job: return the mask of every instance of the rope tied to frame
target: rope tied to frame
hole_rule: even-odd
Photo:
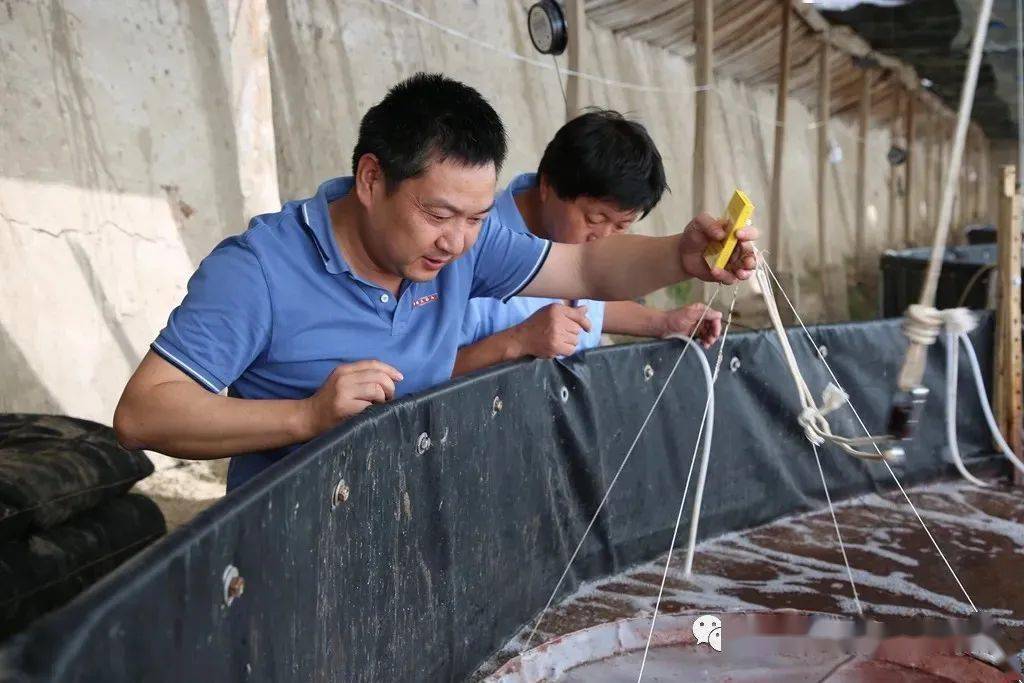
[[[897,461],[902,457],[902,451],[891,448],[884,451],[879,448],[879,444],[888,444],[892,440],[890,436],[843,437],[832,432],[827,416],[848,403],[849,395],[835,383],[829,382],[823,393],[820,407],[804,378],[784,328],[767,271],[767,265],[762,252],[756,251],[757,265],[755,272],[755,279],[765,304],[772,325],[780,344],[787,367],[796,387],[801,407],[796,419],[809,442],[816,447],[832,443],[849,455],[862,459],[876,461],[882,460]]]

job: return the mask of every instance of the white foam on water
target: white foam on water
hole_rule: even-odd
[[[822,595],[822,610],[855,615],[857,610],[828,512],[820,510],[783,518],[762,527],[727,533],[697,545],[695,569],[718,570],[720,559],[725,565],[723,574],[699,573],[684,577],[682,570],[685,551],[677,550],[671,562],[662,604],[709,612],[762,611],[786,596]],[[921,530],[908,505],[898,494],[868,494],[836,504],[836,512],[850,558],[853,578],[858,587],[871,588],[868,600],[861,590],[861,603],[868,613],[909,617],[963,615],[973,613],[949,576],[947,593],[942,593],[920,586],[914,575],[934,563],[945,571],[930,545],[922,549],[917,533]],[[968,489],[958,482],[943,482],[907,490],[942,548],[956,548],[973,558],[1013,552],[1024,555],[1024,523],[995,516],[978,507],[977,498],[1020,508],[1020,498],[1004,491]],[[572,608],[572,623],[579,623],[577,609],[585,612],[588,606],[614,610],[624,617],[652,614],[665,555],[619,574],[584,583],[550,610],[537,634],[545,640],[555,636],[561,614]],[[1007,608],[987,609],[1004,627],[1024,627],[1024,620]],[[531,622],[502,649],[507,654],[520,652],[532,626]],[[640,573],[659,578],[655,582],[636,578]],[[735,578],[724,574],[748,574],[753,578]],[[916,558],[905,544],[911,539]],[[891,603],[876,593],[892,595]],[[778,548],[780,542],[797,552]],[[823,545],[823,539],[829,539],[832,546]],[[631,594],[635,588],[644,595]],[[875,568],[857,567],[858,563]]]

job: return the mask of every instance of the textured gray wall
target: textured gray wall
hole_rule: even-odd
[[[82,0],[41,0],[0,5],[0,240],[0,410],[53,411],[109,422],[122,386],[182,293],[197,262],[224,236],[242,231],[250,214],[275,208],[280,200],[307,195],[327,176],[346,173],[359,117],[394,82],[419,70],[440,70],[476,86],[500,111],[511,133],[511,154],[502,179],[535,167],[545,143],[563,121],[565,108],[550,58],[536,55],[525,32],[525,0],[436,0],[398,3],[469,36],[465,39],[394,8],[394,3],[364,0],[260,3],[204,0],[123,5]],[[659,235],[681,228],[690,217],[693,116],[692,67],[687,59],[589,26],[583,70],[598,77],[663,88],[652,92],[590,79],[583,84],[583,103],[623,109],[647,124],[666,157],[672,192],[638,230]],[[735,185],[748,190],[766,218],[775,94],[725,81],[714,98],[710,190],[718,213]],[[815,149],[814,115],[794,100],[791,104],[784,217],[789,251],[799,265],[816,259]],[[847,254],[852,246],[855,136],[848,124],[834,122],[846,158],[831,175],[833,255]],[[870,241],[879,246],[886,214],[888,131],[878,128],[870,137]],[[821,297],[804,290],[800,303],[813,318]]]

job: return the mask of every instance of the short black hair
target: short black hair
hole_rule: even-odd
[[[641,210],[641,219],[655,207],[668,187],[661,155],[644,126],[614,110],[592,109],[571,120],[561,127],[545,149],[538,171],[561,199],[570,200],[585,196],[613,201],[623,210]]]
[[[499,172],[507,152],[506,133],[499,115],[475,89],[441,74],[418,73],[392,87],[381,101],[368,110],[360,124],[358,139],[353,153],[352,170],[355,175],[359,160],[364,154],[371,153],[377,157],[382,167],[388,191],[392,191],[401,181],[421,174],[431,162],[449,159],[470,166],[482,166],[492,162]]]

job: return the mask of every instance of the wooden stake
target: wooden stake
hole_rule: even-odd
[[[1022,376],[1021,287],[1021,198],[1017,192],[1014,166],[1002,166],[998,229],[998,272],[1000,296],[996,332],[996,349],[995,386],[997,422],[1010,448],[1018,457],[1022,456],[1021,430],[1024,425],[1024,407],[1022,403]],[[1024,477],[1015,469],[1015,484],[1024,485]]]
[[[577,72],[583,72],[583,50],[586,32],[586,25],[585,4],[584,0],[566,0],[568,31],[568,69]],[[566,121],[570,120],[576,116],[583,106],[582,93],[582,79],[573,75],[568,75],[566,86]]]
[[[696,93],[694,145],[693,190],[693,214],[709,208],[709,199],[707,195],[706,166],[708,142],[710,138],[710,115],[711,93],[707,90],[700,90]],[[707,87],[712,85],[713,56],[714,42],[713,0],[697,0],[694,4],[694,39],[696,47],[695,72],[695,82],[698,87]]]
[[[899,166],[890,164],[888,220],[888,247],[893,248],[906,245],[899,245],[898,240],[896,226],[897,221],[898,179]],[[895,145],[899,140],[899,126],[902,110],[902,91],[898,89],[895,95],[894,111],[891,123],[891,144]]]
[[[782,228],[781,221],[783,180],[783,162],[785,141],[786,113],[790,67],[790,50],[791,16],[790,0],[779,0],[781,11],[781,34],[779,56],[779,80],[778,84],[774,144],[770,215],[770,248],[777,272],[787,272],[783,252]]]
[[[817,178],[819,265],[823,274],[828,266],[827,233],[827,194],[828,142],[830,106],[829,43],[826,36],[821,45],[819,55],[818,141]]]
[[[870,126],[871,95],[872,75],[869,69],[865,68],[862,72],[862,83],[858,126],[859,136],[857,150],[856,191],[856,204],[857,210],[855,240],[855,252],[858,271],[866,264],[866,221],[867,207],[866,184],[867,142]]]
[[[908,246],[914,243],[917,208],[914,203],[913,182],[913,165],[915,158],[914,144],[915,138],[915,112],[916,94],[908,91],[905,115],[906,151],[905,172],[904,219],[904,241]]]

